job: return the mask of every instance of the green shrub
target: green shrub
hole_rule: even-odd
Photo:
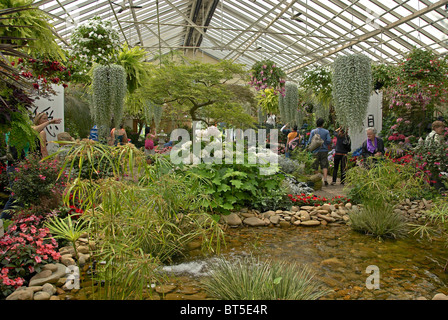
[[[408,229],[407,223],[405,222],[404,217],[400,214],[395,212],[392,205],[385,203],[374,203],[376,204],[369,203],[359,210],[350,213],[350,225],[352,230],[376,237],[380,239],[387,238],[391,238],[395,239],[405,237],[407,233]]]
[[[369,201],[389,203],[393,203],[404,200],[408,198],[421,198],[425,189],[425,183],[422,177],[417,176],[418,169],[409,164],[402,165],[394,162],[389,159],[382,159],[369,169],[360,166],[354,167],[347,171],[346,176],[346,186],[349,190],[348,196],[355,203],[364,203]]]
[[[212,265],[210,276],[201,280],[203,286],[210,295],[215,298],[221,300],[314,300],[319,298],[327,293],[313,277],[313,274],[308,267],[282,261],[261,261],[253,257],[245,257],[233,262],[223,259],[219,259]]]

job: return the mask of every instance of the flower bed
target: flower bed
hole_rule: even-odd
[[[346,197],[342,196],[336,196],[330,199],[327,199],[327,198],[314,195],[308,195],[304,193],[299,194],[301,195],[295,195],[289,194],[288,196],[293,203],[298,206],[320,206],[326,204],[342,204],[344,205],[352,201]]]
[[[0,240],[0,260],[3,266],[0,272],[0,288],[1,296],[6,297],[16,289],[26,283],[30,276],[36,272],[40,272],[42,268],[45,264],[57,262],[60,258],[60,254],[57,250],[58,244],[56,240],[51,237],[48,228],[43,227],[44,215],[38,215],[21,213],[15,218],[5,234]]]

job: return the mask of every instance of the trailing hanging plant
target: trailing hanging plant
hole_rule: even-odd
[[[95,122],[99,127],[104,126],[103,130],[107,130],[109,127],[113,118],[114,122],[114,126],[118,127],[122,121],[124,100],[127,91],[126,82],[126,73],[123,67],[119,65],[112,65],[108,66],[98,65],[93,69],[92,89],[93,115]]]
[[[361,54],[354,54],[356,55],[341,56],[336,59],[333,66],[334,70],[333,75],[333,92],[334,106],[338,123],[343,127],[349,128],[353,130],[359,130],[362,126],[365,119],[370,97],[372,76],[370,59],[366,56]]]
[[[250,75],[250,79],[249,84],[257,90],[274,89],[274,94],[280,93],[284,96],[285,88],[285,80],[286,75],[283,70],[276,65],[273,61],[269,60],[263,60],[255,63],[252,67]]]
[[[156,129],[157,127],[158,129],[162,118],[163,111],[163,107],[161,106],[153,105],[152,108],[153,117]]]
[[[73,54],[82,57],[90,66],[92,63],[105,64],[109,64],[112,62],[117,61],[117,54],[120,49],[120,41],[118,31],[112,27],[112,23],[108,20],[103,20],[99,17],[94,17],[76,28],[71,35],[71,45],[73,48]]]
[[[286,82],[285,89],[285,95],[279,96],[279,108],[281,117],[284,122],[288,122],[292,125],[301,125],[303,118],[302,113],[298,109],[299,105],[299,101],[298,88],[296,84],[291,82]]]

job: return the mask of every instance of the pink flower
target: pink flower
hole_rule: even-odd
[[[44,180],[47,178],[45,176],[41,175],[39,175],[40,179]]]
[[[42,260],[41,259],[39,256],[35,256],[34,258],[36,262],[37,263],[41,263]]]

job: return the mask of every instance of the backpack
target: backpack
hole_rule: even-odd
[[[323,145],[324,142],[319,133],[318,134],[316,130],[314,134],[310,144],[308,146],[308,151],[312,152],[313,151],[319,148]]]
[[[290,150],[294,150],[300,143],[300,138],[301,138],[298,134],[297,137],[291,140],[288,144],[288,149]]]

